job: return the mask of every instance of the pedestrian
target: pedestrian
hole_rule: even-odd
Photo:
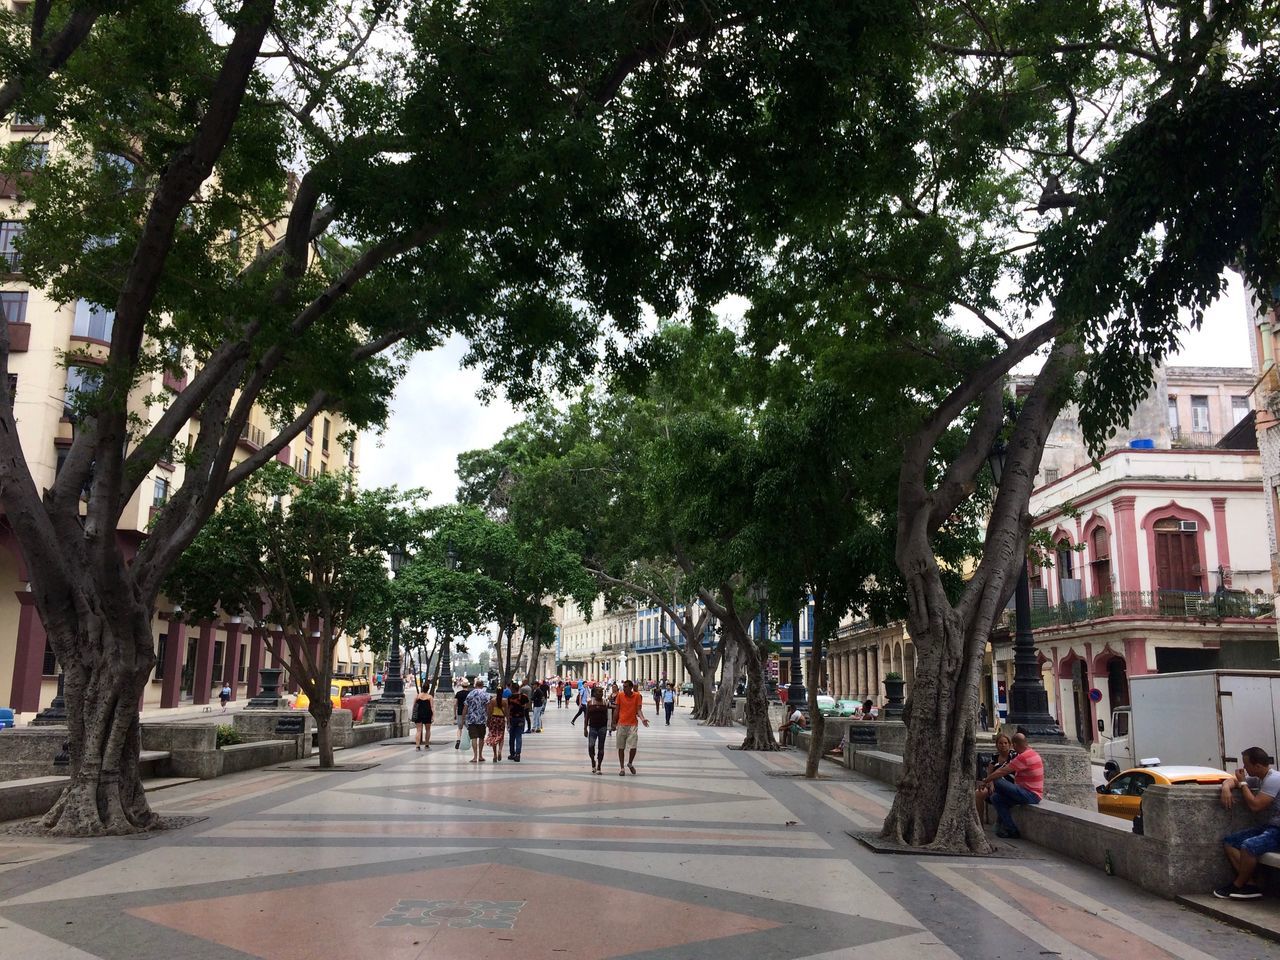
[[[638,746],[638,721],[649,727],[649,721],[643,715],[643,696],[636,691],[632,680],[628,679],[623,682],[623,690],[614,697],[614,729],[619,759],[619,776],[625,776],[628,769],[634,777],[637,773],[634,762]]]
[[[519,692],[525,699],[526,705],[531,705],[533,688],[529,678],[526,677],[524,683],[519,687]],[[532,710],[528,709],[525,717],[526,725],[525,733],[532,731],[533,726],[532,719]]]
[[[995,741],[996,753],[990,759],[985,768],[987,773],[991,773],[997,768],[1005,765],[1016,756],[1010,738],[1007,734],[1001,733],[996,736]],[[980,819],[985,823],[987,819],[986,814],[986,805],[994,791],[994,786],[984,783],[979,785],[975,792],[975,802]],[[1014,775],[1010,773],[1005,779],[1016,783]]]
[[[1259,860],[1264,854],[1280,851],[1280,774],[1272,765],[1272,760],[1263,748],[1254,746],[1245,749],[1240,756],[1244,767],[1236,770],[1234,779],[1226,781],[1221,786],[1221,803],[1228,810],[1234,805],[1233,791],[1239,790],[1243,805],[1251,812],[1265,814],[1265,824],[1234,832],[1223,839],[1226,854],[1236,875],[1232,883],[1215,889],[1213,894],[1220,899],[1259,899],[1263,892],[1251,881]]]
[[[995,834],[1000,838],[1019,839],[1020,834],[1011,816],[1011,808],[1018,805],[1038,805],[1043,797],[1044,787],[1044,767],[1042,757],[1030,746],[1025,734],[1019,731],[1010,739],[1015,755],[1006,763],[995,768],[980,782],[979,786],[993,785],[989,802],[995,807],[998,823]],[[1010,782],[1006,777],[1012,772],[1015,781]]]
[[[434,717],[434,700],[428,689],[424,688],[419,691],[413,702],[411,717],[416,726],[416,750],[430,749],[431,728]]]
[[[981,703],[979,707],[978,714],[980,728],[983,732],[987,732],[989,729],[989,714],[985,703]]]
[[[532,697],[532,706],[533,710],[532,733],[543,733],[542,721],[550,691],[549,685],[545,681],[538,684],[534,689]]]
[[[875,705],[873,699],[868,699],[863,702],[862,709],[862,715],[865,720],[875,720],[878,716],[878,709]]]
[[[662,694],[662,683],[654,684],[652,691],[652,695],[654,702],[655,718],[661,713]]]
[[[228,704],[232,694],[231,687],[225,679],[219,693],[219,698],[221,706],[221,710],[223,713],[227,712]]]
[[[579,681],[578,686],[577,701],[579,708],[571,720],[571,725],[575,725],[577,718],[585,713],[589,697],[588,688],[585,681]]]
[[[501,762],[506,728],[506,716],[508,700],[502,697],[495,697],[489,701],[487,712],[487,734],[484,741],[492,750],[492,757],[494,762]]]
[[[509,757],[512,762],[521,762],[523,736],[527,732],[526,721],[531,711],[531,705],[528,698],[521,689],[514,692],[506,702],[507,712],[507,723],[509,735]]]
[[[603,690],[597,687],[587,706],[584,724],[584,735],[588,741],[588,756],[591,761],[593,774],[601,775],[606,739],[610,718],[610,711],[603,699]]]
[[[482,750],[486,734],[488,717],[488,709],[491,696],[484,688],[484,680],[477,676],[473,684],[473,688],[467,695],[463,713],[473,752],[472,763],[485,761]]]
[[[662,702],[665,714],[665,723],[669,726],[671,722],[671,718],[677,701],[677,695],[674,686],[672,682],[667,682],[665,689],[662,692]]]
[[[466,702],[471,690],[471,685],[465,682],[455,693],[455,724],[456,730],[455,749],[459,749],[462,732],[465,724]]]

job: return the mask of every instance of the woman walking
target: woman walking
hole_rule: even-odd
[[[592,691],[592,695],[585,708],[584,734],[588,741],[588,756],[591,761],[593,774],[601,776],[606,737],[610,720],[610,709],[604,701],[602,688],[597,687]]]
[[[488,733],[484,741],[486,745],[492,748],[493,762],[501,762],[506,724],[506,701],[500,696],[494,696],[489,703],[488,710],[487,728]]]
[[[430,749],[431,730],[434,716],[434,702],[432,694],[424,687],[419,692],[413,703],[411,718],[416,726],[416,749]]]

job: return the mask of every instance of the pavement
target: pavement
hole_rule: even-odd
[[[1278,945],[1033,847],[1004,858],[952,858],[875,854],[849,834],[877,828],[893,798],[889,787],[831,766],[816,783],[799,779],[799,753],[753,754],[728,749],[741,733],[700,727],[683,715],[641,731],[636,776],[617,776],[617,752],[606,752],[605,775],[591,776],[580,728],[569,727],[573,709],[550,707],[542,734],[526,735],[522,762],[470,764],[468,754],[453,749],[452,728],[438,728],[430,751],[395,741],[342,752],[343,772],[274,768],[170,787],[152,797],[161,814],[202,819],[178,829],[134,837],[62,842],[0,836],[0,956],[32,960],[246,960],[298,960],[358,954],[394,960],[543,960],[775,958],[779,960],[1002,960],[1059,957],[1068,960],[1246,960],[1280,955]]]

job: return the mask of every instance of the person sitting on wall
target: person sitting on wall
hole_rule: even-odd
[[[796,736],[800,730],[809,728],[808,716],[798,707],[784,721],[777,730],[783,745],[793,744],[797,742]]]
[[[1263,748],[1255,746],[1243,750],[1241,756],[1243,767],[1236,771],[1235,778],[1224,782],[1221,789],[1221,801],[1224,808],[1231,809],[1235,801],[1233,793],[1238,790],[1244,805],[1250,812],[1266,814],[1266,824],[1231,833],[1223,839],[1226,854],[1236,875],[1232,883],[1216,888],[1213,892],[1219,899],[1259,899],[1263,892],[1251,881],[1259,860],[1264,854],[1280,851],[1280,773],[1271,766],[1271,759]]]
[[[988,800],[996,811],[998,822],[995,836],[1007,839],[1018,839],[1020,834],[1010,812],[1013,806],[1040,803],[1044,793],[1044,766],[1040,755],[1029,745],[1026,734],[1020,730],[1010,739],[1014,753],[1007,762],[996,767],[980,782],[979,788],[990,784],[993,788]],[[1006,778],[1011,772],[1015,779],[1012,783]]]

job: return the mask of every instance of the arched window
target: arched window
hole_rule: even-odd
[[[1197,522],[1172,517],[1155,520],[1154,527],[1156,574],[1156,588],[1161,591],[1181,591],[1198,592],[1202,590],[1202,572],[1200,568],[1197,544]]]

